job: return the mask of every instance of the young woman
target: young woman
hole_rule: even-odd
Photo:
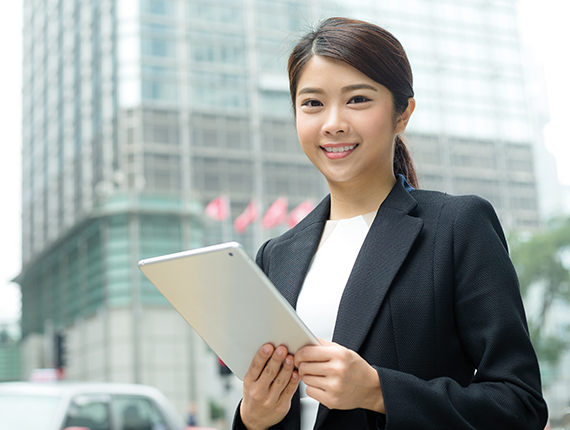
[[[244,380],[244,396],[235,416],[234,429],[385,429],[389,430],[444,429],[544,429],[547,413],[542,395],[538,364],[529,338],[516,275],[509,258],[504,236],[491,204],[475,196],[452,196],[438,192],[418,190],[414,168],[401,136],[415,107],[411,69],[402,46],[389,32],[369,23],[332,17],[301,39],[289,58],[290,87],[299,140],[306,155],[325,177],[331,192],[318,207],[293,229],[261,246],[256,260],[259,265],[322,342],[322,346],[307,346],[292,356],[284,346],[265,344],[255,357]]]

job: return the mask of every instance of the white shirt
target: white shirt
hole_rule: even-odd
[[[299,296],[296,309],[299,316],[311,331],[318,337],[328,341],[332,341],[338,310],[343,292],[359,252],[368,232],[376,212],[337,221],[327,221],[319,247],[313,259]],[[306,395],[306,385],[301,381],[301,430],[308,430],[314,427],[319,403]]]

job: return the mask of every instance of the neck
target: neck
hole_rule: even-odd
[[[376,211],[391,191],[396,181],[393,175],[383,180],[378,180],[364,185],[360,184],[333,183],[329,182],[329,186],[331,197],[331,201],[330,220],[336,220],[350,218],[372,212]]]

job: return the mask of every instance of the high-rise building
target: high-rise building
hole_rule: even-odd
[[[210,355],[155,289],[137,270],[138,259],[237,238],[252,255],[261,241],[286,229],[263,230],[257,221],[243,235],[234,234],[230,223],[255,198],[263,211],[278,197],[287,196],[290,209],[309,197],[318,201],[326,192],[325,183],[300,150],[295,133],[285,68],[288,53],[298,34],[323,17],[342,15],[371,20],[393,32],[407,49],[414,71],[418,106],[409,127],[408,140],[419,167],[421,186],[458,194],[477,193],[493,202],[506,228],[535,229],[539,224],[532,150],[544,115],[525,100],[525,78],[517,29],[515,0],[384,0],[356,0],[350,3],[316,0],[24,0],[23,149],[23,269],[17,280],[22,288],[23,372],[53,364],[51,353],[41,350],[47,332],[66,332],[68,378],[150,383],[159,387],[184,410],[190,401],[199,401],[205,415],[207,389],[216,371],[198,372]],[[220,223],[203,217],[205,203],[222,194],[230,197],[230,220]]]
[[[441,190],[454,194],[478,194],[488,199],[495,207],[506,229],[536,230],[540,223],[534,162],[534,144],[542,142],[542,127],[547,121],[546,106],[529,99],[529,83],[526,70],[517,19],[517,2],[513,0],[465,0],[452,2],[443,0],[429,1],[423,0],[381,1],[361,0],[356,2],[354,16],[374,21],[394,33],[406,48],[414,74],[417,107],[408,127],[408,137],[420,174],[421,185],[425,188]]]

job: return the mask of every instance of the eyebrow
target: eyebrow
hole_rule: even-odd
[[[377,89],[370,85],[362,83],[363,84],[359,84],[349,85],[342,88],[341,91],[343,93],[349,92],[362,89],[367,89],[377,91]],[[302,89],[298,91],[298,95],[309,93],[318,94],[322,94],[325,92],[321,89],[308,87]]]

